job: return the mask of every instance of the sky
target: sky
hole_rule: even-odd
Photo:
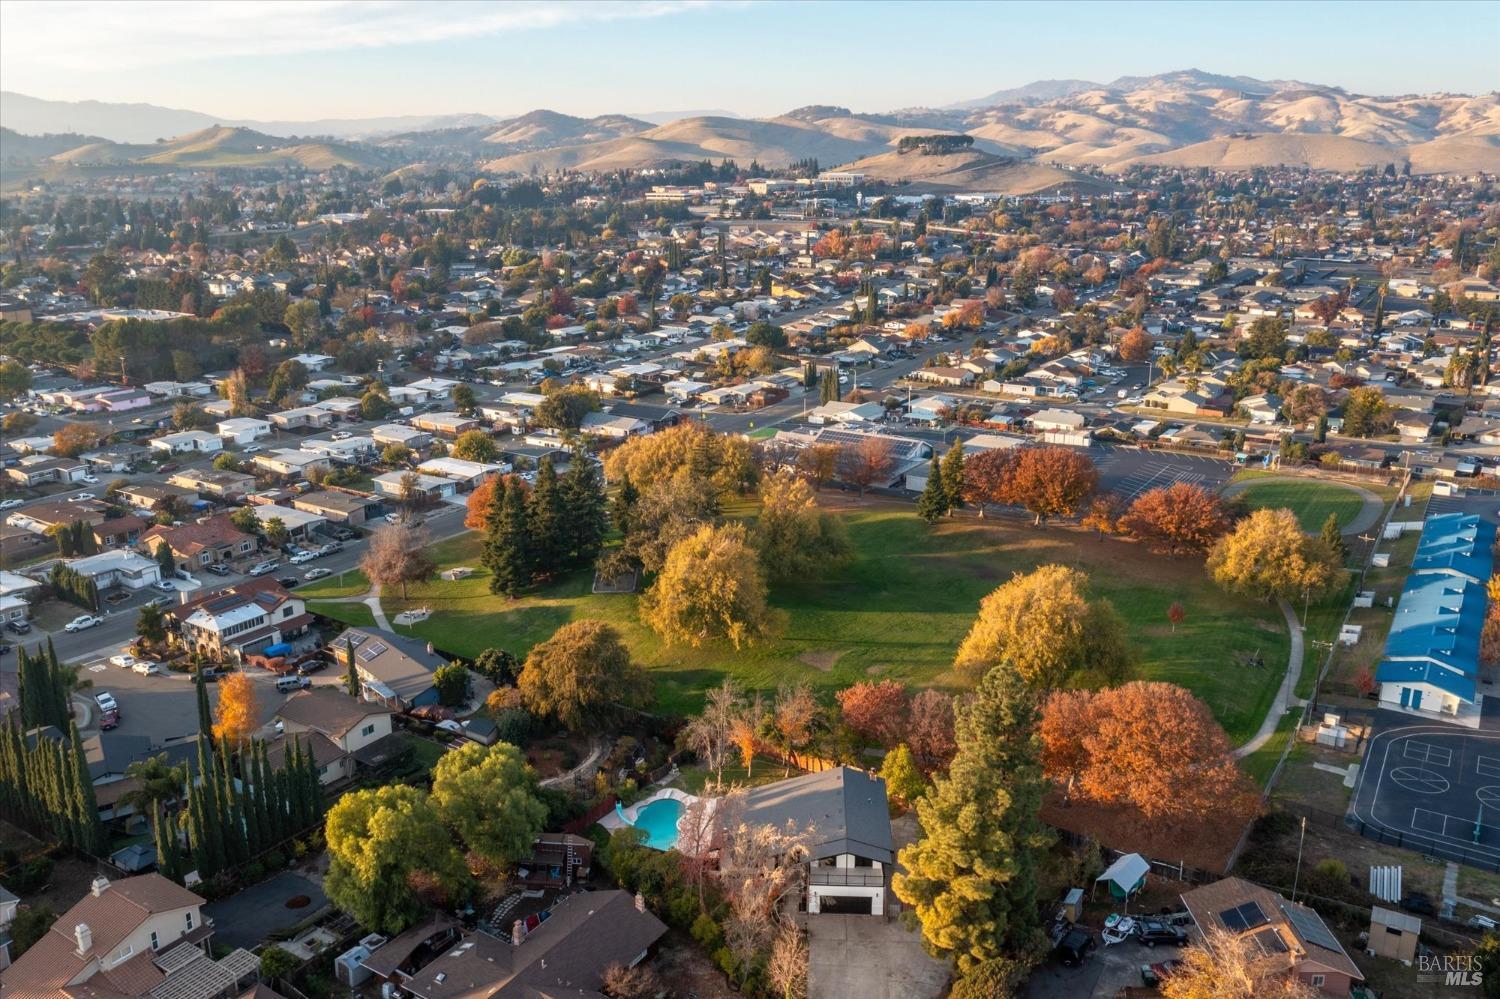
[[[541,107],[578,115],[716,109],[763,117],[815,102],[871,111],[950,104],[1041,79],[1078,78],[1102,82],[1192,67],[1215,73],[1328,84],[1367,94],[1500,91],[1500,0],[1465,2],[1113,3],[692,2],[641,0],[489,3],[446,0],[127,2],[0,0],[0,88],[47,99],[139,102],[200,111],[229,119],[294,119],[478,112],[502,117]]]

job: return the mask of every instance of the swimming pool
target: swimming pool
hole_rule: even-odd
[[[683,802],[671,797],[661,797],[640,807],[632,824],[647,834],[643,845],[664,851],[676,846],[678,834],[678,822],[684,810]]]

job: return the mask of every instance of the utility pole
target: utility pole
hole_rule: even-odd
[[[1304,815],[1301,820],[1298,855],[1294,877],[1294,884],[1292,892],[1292,900],[1295,904],[1300,874],[1300,867],[1302,859],[1303,845],[1305,838],[1306,818]]]

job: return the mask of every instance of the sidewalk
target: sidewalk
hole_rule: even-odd
[[[1283,599],[1278,601],[1289,628],[1290,644],[1288,668],[1282,683],[1255,736],[1233,752],[1236,758],[1244,758],[1263,746],[1273,735],[1283,715],[1292,707],[1301,707],[1305,702],[1293,695],[1303,667],[1304,651],[1304,639],[1303,630],[1291,605]]]

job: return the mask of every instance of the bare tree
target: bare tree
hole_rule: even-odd
[[[773,943],[766,971],[770,982],[782,999],[804,999],[807,995],[808,947],[800,929],[791,921],[782,924]]]
[[[742,691],[732,678],[726,678],[722,685],[708,692],[703,713],[691,721],[685,731],[688,744],[703,760],[706,766],[715,771],[716,783],[722,783],[722,771],[731,742],[731,734],[735,721],[742,712]]]
[[[437,567],[429,552],[431,539],[425,527],[403,523],[382,527],[371,536],[368,548],[360,564],[370,581],[381,586],[400,585],[403,599],[407,598],[407,583],[426,579]]]
[[[877,436],[868,436],[856,445],[846,446],[839,454],[840,475],[846,482],[857,487],[861,496],[873,485],[886,483],[893,466],[893,459],[889,443],[884,439]]]
[[[723,824],[724,840],[719,859],[720,885],[730,910],[725,926],[725,943],[743,965],[748,965],[755,956],[768,948],[783,923],[792,921],[793,900],[799,898],[804,885],[805,867],[814,830],[810,827],[800,829],[789,823],[785,829],[740,821],[733,825]]]
[[[811,728],[819,707],[809,687],[804,681],[793,684],[783,684],[778,689],[773,710],[773,726],[785,754],[786,772],[788,776],[798,750],[805,746],[811,736]]]
[[[1217,999],[1314,999],[1320,992],[1291,973],[1285,955],[1266,954],[1247,936],[1237,936],[1222,929],[1212,928],[1199,943],[1183,952],[1183,964],[1161,984],[1163,999],[1197,999],[1211,995]]]
[[[603,975],[603,993],[613,999],[650,999],[662,993],[664,986],[656,972],[644,965],[626,966],[616,961],[606,968]]]

